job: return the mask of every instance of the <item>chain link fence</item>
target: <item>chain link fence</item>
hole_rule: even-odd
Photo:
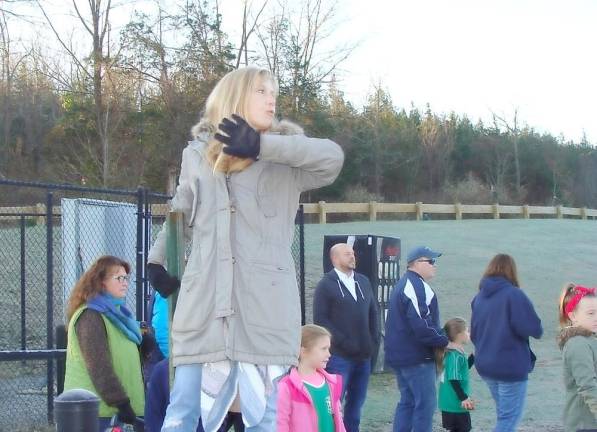
[[[53,399],[62,391],[61,383],[64,372],[64,333],[66,301],[71,289],[80,276],[99,256],[106,254],[119,256],[131,264],[131,279],[126,303],[139,320],[150,320],[146,316],[150,290],[145,274],[145,265],[148,251],[160,230],[168,209],[167,196],[142,189],[131,191],[100,189],[0,180],[0,340],[0,408],[0,430],[45,430],[53,421]],[[296,265],[304,316],[304,245],[303,214],[301,210],[297,214],[294,243],[292,249]]]

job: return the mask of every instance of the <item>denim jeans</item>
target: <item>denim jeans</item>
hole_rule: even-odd
[[[170,397],[170,403],[168,407],[162,428],[162,432],[194,432],[198,424],[201,412],[201,386],[202,364],[196,364],[177,366],[174,382]],[[245,428],[245,432],[270,432],[275,430],[277,399],[277,379],[274,383],[274,390],[268,397],[263,417],[257,425]],[[233,368],[228,380],[222,388],[223,396],[219,401],[225,403],[233,399],[237,389],[226,384],[236,380],[235,374],[238,373],[238,368]],[[213,422],[208,419],[204,419],[204,425],[206,432],[216,431],[220,425]],[[217,409],[218,400],[212,409]],[[244,405],[241,397],[241,407]]]
[[[524,409],[528,381],[508,382],[495,380],[484,377],[482,377],[488,386],[496,405],[497,422],[493,432],[515,432],[522,417]]]
[[[366,398],[368,384],[371,371],[371,360],[350,360],[336,355],[332,355],[329,360],[326,369],[330,373],[342,375],[343,387],[342,397],[344,401],[343,421],[347,432],[359,432],[359,427],[362,407]]]
[[[425,362],[413,366],[403,367],[395,369],[400,396],[396,409],[393,426],[393,432],[432,432],[433,415],[437,405],[436,390],[436,367],[434,362]]]

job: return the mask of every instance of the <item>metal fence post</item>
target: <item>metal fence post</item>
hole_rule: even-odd
[[[149,201],[150,195],[148,190],[144,188],[144,218],[143,220],[144,224],[143,247],[143,280],[143,315],[146,321],[151,322],[152,317],[148,315],[149,302],[150,298],[149,282],[146,276],[146,266],[149,250],[151,246],[151,225],[152,221],[151,210]]]
[[[304,207],[300,203],[298,212],[299,226],[299,244],[300,276],[300,288],[301,310],[301,324],[305,326],[306,320],[305,316],[306,312],[305,285],[305,248],[304,241],[305,243],[304,228]]]
[[[46,243],[47,247],[46,262],[47,305],[47,350],[53,349],[53,271],[53,220],[52,216],[53,210],[53,193],[48,190],[46,202]],[[54,373],[53,360],[48,358],[47,363],[47,417],[49,423],[53,423],[53,407],[54,385]]]
[[[144,310],[143,306],[144,302],[144,298],[143,281],[144,277],[143,266],[143,260],[144,256],[143,251],[143,241],[144,203],[144,197],[145,195],[143,187],[139,187],[137,190],[137,230],[136,253],[136,314],[137,320],[143,320],[144,318],[143,314]]]
[[[26,302],[25,291],[26,265],[25,258],[26,260],[25,247],[25,218],[22,214],[20,217],[20,292],[21,334],[21,349],[26,350],[26,308],[25,306]]]

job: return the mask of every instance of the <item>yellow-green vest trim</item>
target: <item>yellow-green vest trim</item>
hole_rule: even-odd
[[[101,315],[106,329],[108,345],[114,371],[130,400],[131,407],[137,416],[144,416],[144,388],[139,351],[137,345],[128,338],[102,314]],[[73,315],[68,326],[68,339],[64,391],[77,388],[89,390],[100,397],[92,382],[80,349],[79,341],[76,335],[75,324],[82,313],[87,307],[82,305]],[[117,408],[108,405],[100,398],[99,417],[111,417],[117,413]]]

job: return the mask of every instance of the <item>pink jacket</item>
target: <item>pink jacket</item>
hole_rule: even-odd
[[[317,415],[311,397],[302,380],[296,368],[292,368],[289,374],[283,377],[280,381],[278,385],[277,422],[277,432],[318,432],[318,426]],[[330,374],[322,369],[317,369],[325,378],[330,389],[335,427],[335,432],[346,432],[343,423],[341,409],[342,377],[340,375]]]

